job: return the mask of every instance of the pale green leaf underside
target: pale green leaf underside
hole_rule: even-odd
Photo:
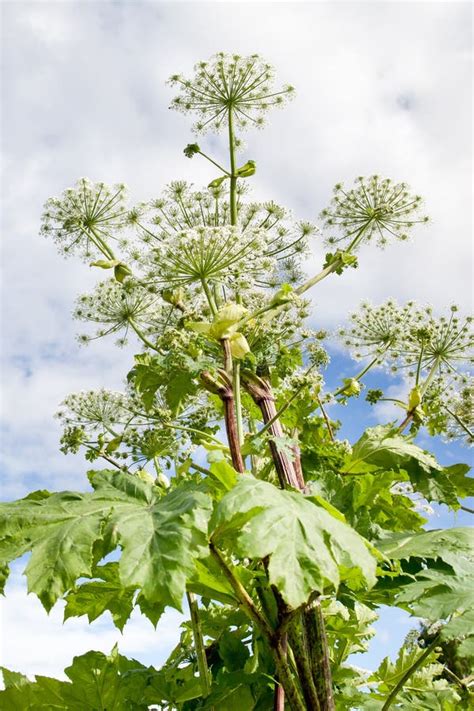
[[[369,550],[368,543],[350,527],[310,499],[300,494],[281,490],[266,482],[243,475],[234,489],[223,498],[212,521],[214,528],[213,538],[220,546],[231,542],[231,549],[242,557],[255,558],[269,558],[268,571],[270,582],[277,587],[288,604],[295,608],[306,602],[312,592],[330,586],[336,589],[342,579],[355,586],[372,585],[375,581],[375,558]]]
[[[31,550],[32,555],[25,571],[29,591],[37,594],[48,611],[58,598],[75,586],[77,578],[91,576],[94,557],[99,549],[103,556],[118,545],[122,550],[119,563],[120,583],[125,587],[139,588],[145,600],[163,605],[168,604],[180,609],[187,579],[194,574],[194,560],[207,553],[206,536],[210,505],[209,499],[194,486],[186,486],[162,496],[155,486],[130,475],[106,470],[91,473],[90,477],[94,492],[81,494],[64,492],[37,499],[29,497],[20,501],[0,504],[0,561],[8,562]]]

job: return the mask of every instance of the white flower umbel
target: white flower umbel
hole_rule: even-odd
[[[83,391],[71,394],[61,403],[61,407],[56,416],[66,425],[79,426],[88,430],[107,430],[120,424],[124,425],[130,421],[133,410],[132,403],[129,397],[123,393],[101,389],[96,391]]]
[[[413,366],[419,363],[421,368],[433,372],[444,372],[455,378],[462,377],[461,372],[468,364],[473,362],[473,355],[474,335],[471,328],[472,317],[461,319],[457,316],[458,306],[451,306],[449,317],[442,316],[438,318],[434,316],[430,307],[415,309],[412,315],[413,326],[407,335],[401,353],[402,358],[407,366]]]
[[[179,95],[172,100],[171,108],[186,114],[193,113],[199,117],[194,126],[195,132],[218,131],[229,123],[229,119],[234,122],[236,128],[242,130],[252,126],[261,127],[264,123],[266,114],[270,108],[283,105],[294,93],[293,87],[287,85],[277,91],[273,86],[274,76],[273,68],[257,54],[246,57],[219,52],[208,60],[197,63],[194,68],[194,75],[192,79],[188,79],[178,74],[171,76],[169,83],[179,89]]]
[[[243,182],[237,185],[237,226],[235,233],[240,245],[231,251],[234,255],[244,246],[244,254],[249,255],[245,243],[256,244],[254,237],[257,232],[264,231],[257,241],[261,253],[255,253],[255,259],[270,258],[274,269],[256,279],[260,285],[275,287],[282,283],[297,284],[302,278],[301,263],[309,248],[308,240],[319,231],[316,226],[308,222],[293,222],[289,212],[272,202],[263,203],[246,203],[241,200],[247,191]],[[164,192],[163,197],[152,201],[147,214],[135,222],[142,245],[131,248],[130,257],[140,268],[150,260],[150,250],[156,247],[159,255],[163,244],[170,245],[177,235],[191,229],[228,227],[230,216],[228,191],[222,187],[198,191],[192,190],[192,186],[182,181],[177,181],[170,184]],[[247,276],[251,282],[256,281],[253,269]]]
[[[101,324],[102,326],[93,337],[80,336],[80,340],[84,342],[111,334],[125,332],[121,342],[122,346],[130,328],[139,335],[159,328],[160,321],[165,322],[169,309],[160,297],[150,293],[140,285],[130,280],[123,284],[111,279],[98,284],[92,293],[82,295],[78,298],[74,315],[79,320]]]
[[[344,345],[350,349],[354,358],[359,359],[370,357],[378,357],[382,361],[399,354],[403,343],[406,341],[415,322],[413,318],[413,302],[409,302],[404,306],[399,306],[395,301],[390,299],[378,306],[374,306],[366,302],[361,304],[360,310],[350,315],[350,325],[339,329],[338,334]]]
[[[154,283],[170,287],[182,285],[217,283],[234,287],[242,280],[253,282],[275,273],[277,266],[276,258],[269,256],[268,233],[262,229],[250,229],[243,232],[237,227],[227,226],[218,227],[198,227],[171,234],[165,238],[151,250],[148,256],[149,268],[146,278]]]
[[[65,255],[76,253],[86,259],[102,254],[109,259],[114,259],[114,254],[109,244],[109,240],[117,239],[116,233],[125,226],[127,212],[125,203],[126,189],[122,183],[111,187],[101,182],[94,184],[85,177],[77,182],[75,187],[66,189],[60,197],[52,197],[46,201],[42,218],[41,234],[54,239],[60,251]]]
[[[470,446],[474,446],[474,380],[472,377],[467,379],[460,389],[445,406],[448,416],[446,432],[446,437],[449,441],[456,440],[460,441]]]
[[[410,230],[415,224],[428,222],[429,218],[419,214],[422,202],[421,196],[411,194],[406,183],[394,183],[389,179],[375,175],[368,178],[358,177],[353,188],[345,189],[342,183],[336,184],[333,198],[328,208],[322,211],[321,216],[327,228],[334,229],[340,234],[327,238],[327,245],[344,243],[343,248],[347,251],[354,251],[361,243],[373,240],[381,247],[385,246],[391,238],[402,240],[408,239]]]

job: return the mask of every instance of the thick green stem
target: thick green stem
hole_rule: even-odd
[[[311,659],[312,673],[313,679],[316,687],[320,705],[320,711],[335,711],[332,677],[329,654],[329,647],[325,629],[325,624],[320,602],[316,599],[307,609],[304,613],[304,625],[307,636],[307,643]]]
[[[335,271],[341,266],[343,260],[335,260],[335,261],[316,275],[308,280],[294,291],[296,294],[301,295]]]
[[[330,419],[329,418],[324,407],[320,398],[318,394],[317,398],[316,398],[323,417],[329,436],[331,441],[334,441],[334,435]]]
[[[363,225],[359,231],[358,231],[346,250],[345,251],[346,253],[350,253],[358,244],[361,238],[364,233],[368,228],[373,218],[367,224]]]
[[[405,673],[392,690],[388,696],[383,706],[381,711],[388,711],[399,693],[401,691],[408,680],[423,663],[439,643],[439,635],[437,635],[429,645]]]
[[[421,388],[420,392],[422,397],[425,395],[435,376],[438,370],[439,366],[439,359],[437,358],[433,364],[428,375]]]
[[[191,592],[186,592],[191,618],[191,623],[195,650],[203,698],[209,695],[211,688],[211,678],[207,663],[206,653],[200,621],[198,604],[194,594]]]
[[[437,358],[433,364],[430,370],[426,379],[422,385],[420,389],[420,397],[423,398],[432,382],[438,370],[439,366],[439,359]],[[397,429],[400,433],[404,430],[411,420],[413,418],[414,410],[408,410],[407,415]]]
[[[301,682],[303,694],[307,707],[313,711],[320,711],[320,705],[315,684],[313,679],[304,625],[301,624],[297,626],[294,624],[289,626],[288,636],[298,672]]]
[[[279,682],[284,690],[292,711],[308,711],[290,671],[286,657],[286,651],[280,635],[276,634],[267,621],[257,608],[254,602],[238,579],[234,575],[232,571],[228,566],[222,555],[213,542],[209,544],[211,554],[220,567],[224,575],[231,585],[245,612],[255,624],[265,638],[272,652],[274,659]]]
[[[114,253],[112,250],[105,242],[93,227],[90,227],[89,229],[93,236],[93,237],[86,230],[82,229],[82,230],[88,237],[90,239],[95,242],[96,246],[101,250],[104,255],[110,259],[115,259]]]

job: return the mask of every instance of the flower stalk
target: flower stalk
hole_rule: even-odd
[[[186,594],[191,618],[191,623],[195,650],[203,697],[205,698],[210,694],[211,686],[211,677],[207,662],[206,652],[204,643],[199,614],[199,608],[198,603],[194,594],[188,591]]]

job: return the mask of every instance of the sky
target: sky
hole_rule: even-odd
[[[167,110],[174,93],[165,82],[172,73],[190,74],[194,63],[221,50],[246,54],[258,53],[275,66],[279,80],[297,87],[294,102],[272,114],[266,130],[247,134],[243,161],[252,157],[258,164],[252,183],[255,200],[273,200],[292,209],[296,218],[316,221],[336,182],[375,173],[406,181],[425,198],[425,208],[433,222],[418,230],[410,243],[391,244],[384,250],[362,249],[359,268],[321,283],[314,295],[314,325],[334,329],[363,298],[377,303],[391,295],[401,301],[413,298],[442,310],[455,301],[465,313],[471,309],[470,286],[472,276],[471,167],[471,8],[468,2],[191,2],[21,2],[2,2],[2,142],[3,146],[2,215],[2,499],[15,499],[36,488],[85,488],[85,462],[78,456],[63,456],[58,450],[58,424],[52,417],[62,399],[70,392],[99,387],[120,389],[134,349],[119,350],[103,339],[81,349],[75,338],[79,326],[70,318],[74,300],[102,277],[79,261],[61,259],[53,244],[38,236],[42,204],[83,176],[107,182],[126,182],[135,201],[156,197],[170,180],[186,179],[201,187],[216,176],[210,165],[183,157],[182,148],[193,139],[190,118]],[[89,627],[82,618],[63,623],[60,603],[48,617],[35,597],[26,596],[21,564],[16,564],[3,606],[2,664],[25,673],[58,675],[74,655],[92,648],[109,651],[117,639],[122,652],[157,665],[178,639],[179,613],[167,612],[156,633],[148,622],[136,614],[120,636],[105,617]],[[381,618],[379,641],[370,658],[372,663],[400,642],[412,623],[397,610]],[[225,160],[225,142],[210,135],[199,144],[219,160]],[[316,239],[308,270],[319,268],[325,248]],[[436,525],[459,525],[464,519],[439,510]],[[440,450],[448,464],[458,457],[458,450]]]

